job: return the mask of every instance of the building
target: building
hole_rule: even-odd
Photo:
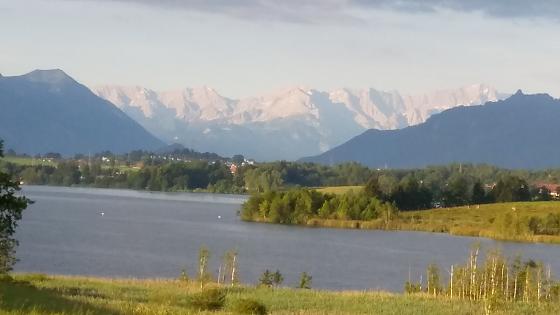
[[[539,188],[546,188],[549,192],[550,196],[554,199],[560,199],[560,186],[559,184],[545,183],[536,183],[535,186]]]
[[[237,173],[238,169],[237,165],[233,163],[230,166],[230,171],[234,176]]]

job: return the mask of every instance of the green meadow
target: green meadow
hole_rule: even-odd
[[[1,159],[2,161],[12,163],[17,165],[26,166],[35,166],[39,165],[50,166],[56,167],[57,163],[51,159],[42,158],[24,157],[8,156],[6,156]]]
[[[455,235],[485,237],[502,240],[506,240],[530,242],[560,243],[560,235],[555,230],[548,234],[535,233],[535,231],[545,230],[550,221],[557,221],[560,216],[560,201],[548,201],[544,202],[523,202],[499,203],[449,208],[443,208],[415,211],[402,211],[388,223],[382,219],[366,221],[346,220],[310,219],[306,225],[313,226],[347,228],[372,229],[402,230],[447,233]]]
[[[432,297],[425,294],[417,294],[411,295],[369,291],[344,291],[340,292],[284,288],[261,288],[246,286],[218,287],[226,296],[220,308],[206,311],[193,301],[201,291],[199,284],[195,281],[114,279],[39,275],[41,274],[16,274],[12,280],[4,279],[0,282],[0,314],[21,315],[26,314],[37,315],[41,314],[74,315],[84,314],[99,315],[136,314],[140,315],[157,314],[241,314],[245,313],[235,305],[240,301],[246,299],[254,300],[265,307],[268,314],[428,314],[436,315],[441,314],[459,315],[464,314],[484,314],[488,309],[484,301],[468,301],[443,297]],[[560,303],[532,303],[516,302],[494,308],[491,314],[560,314]]]

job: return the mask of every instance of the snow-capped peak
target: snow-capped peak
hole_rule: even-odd
[[[261,159],[282,158],[292,159],[321,152],[345,141],[368,128],[394,129],[422,123],[433,114],[460,105],[476,105],[499,99],[499,95],[495,89],[485,84],[474,84],[456,89],[449,89],[414,95],[402,94],[396,91],[386,92],[371,88],[363,89],[343,88],[326,92],[302,86],[295,86],[277,90],[263,95],[236,100],[225,97],[208,86],[160,92],[140,87],[105,86],[93,88],[94,93],[110,101],[153,133],[164,139],[186,139],[184,145],[205,151],[212,151],[227,155],[231,153],[250,152],[261,144],[250,139],[249,134],[257,136],[273,133],[275,137],[289,137],[294,154],[288,154],[284,151],[255,153],[253,157]],[[218,141],[226,141],[224,132],[240,143],[240,147],[224,149],[232,145]],[[215,147],[209,144],[214,141],[221,143]],[[187,129],[194,134],[185,135]],[[201,130],[193,131],[194,125]],[[214,134],[221,131],[220,138]]]

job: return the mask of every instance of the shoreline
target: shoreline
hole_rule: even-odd
[[[375,219],[371,221],[310,218],[303,224],[280,224],[257,218],[241,218],[246,222],[274,224],[294,226],[359,230],[402,231],[417,232],[438,233],[457,236],[487,238],[491,240],[535,244],[560,244],[560,235],[534,234],[527,233],[515,235],[500,233],[494,222],[502,216],[512,214],[519,217],[520,222],[532,216],[541,217],[555,212],[560,214],[560,201],[545,201],[543,202],[521,202],[484,204],[477,208],[465,206],[452,208],[446,208],[411,211],[401,211],[398,218],[391,220],[387,225],[383,219]]]

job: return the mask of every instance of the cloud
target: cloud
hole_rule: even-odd
[[[361,19],[345,11],[351,7],[346,0],[90,0],[93,1],[116,2],[130,3],[158,7],[225,15],[250,21],[273,21],[308,24],[319,24],[335,22],[338,23],[359,23]]]
[[[351,4],[366,8],[377,8],[411,12],[436,12],[442,9],[463,12],[479,12],[489,16],[504,18],[544,18],[556,20],[558,21],[560,16],[560,1],[556,0],[353,0]]]
[[[91,0],[89,1],[121,2],[174,9],[178,9],[225,15],[246,20],[286,22],[293,23],[320,24],[360,23],[367,19],[361,13],[373,10],[387,10],[417,14],[426,14],[435,13],[441,10],[450,10],[460,12],[479,12],[488,16],[503,18],[521,18],[526,19],[543,18],[551,20],[560,21],[560,0],[555,0]]]

